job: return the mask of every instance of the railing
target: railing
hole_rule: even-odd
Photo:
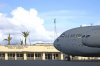
[[[8,57],[8,60],[15,60],[15,57]]]
[[[42,60],[42,57],[36,57],[35,60]]]
[[[54,60],[59,60],[59,57],[55,57]]]
[[[34,57],[27,57],[27,60],[34,60]]]
[[[17,57],[17,60],[24,60],[24,58],[22,57]]]
[[[0,57],[0,60],[5,60],[5,57]]]

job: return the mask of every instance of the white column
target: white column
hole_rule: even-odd
[[[5,53],[5,60],[8,60],[8,53]]]
[[[24,60],[27,60],[27,56],[25,52],[24,55]]]
[[[42,60],[45,60],[45,53],[43,52],[42,56]]]
[[[17,60],[17,53],[15,53],[15,60]]]
[[[54,53],[52,53],[52,60],[54,60]]]
[[[63,60],[63,55],[64,54],[60,53],[60,60]]]
[[[35,52],[34,54],[34,61],[35,59]]]

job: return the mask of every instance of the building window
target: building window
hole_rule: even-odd
[[[17,54],[17,57],[23,57],[23,54]]]
[[[34,57],[34,54],[27,54],[27,57]]]
[[[5,57],[5,54],[4,53],[0,53],[0,57]]]
[[[45,59],[48,60],[52,60],[52,54],[45,54]]]
[[[54,54],[55,57],[58,57],[58,54]]]
[[[0,53],[0,60],[5,60],[5,53]]]
[[[15,54],[14,53],[10,53],[9,52],[8,57],[15,57]]]
[[[54,54],[53,56],[54,60],[58,60],[59,59],[59,55],[58,54]]]
[[[41,57],[41,54],[35,54],[35,57]]]
[[[41,53],[36,53],[35,56],[35,60],[42,60]]]

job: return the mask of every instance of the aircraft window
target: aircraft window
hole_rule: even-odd
[[[57,43],[59,40],[60,39],[57,39]]]
[[[64,33],[59,37],[64,37],[65,35],[65,33]]]
[[[81,37],[84,38],[86,36],[84,35]]]
[[[87,35],[86,38],[91,36],[89,35]]]

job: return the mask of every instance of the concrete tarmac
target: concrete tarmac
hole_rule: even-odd
[[[100,66],[100,61],[95,61],[97,60],[93,61],[55,61],[49,60],[41,61],[43,60],[30,61],[16,60],[18,61],[11,60],[7,61],[3,60],[4,61],[0,61],[0,66]]]

